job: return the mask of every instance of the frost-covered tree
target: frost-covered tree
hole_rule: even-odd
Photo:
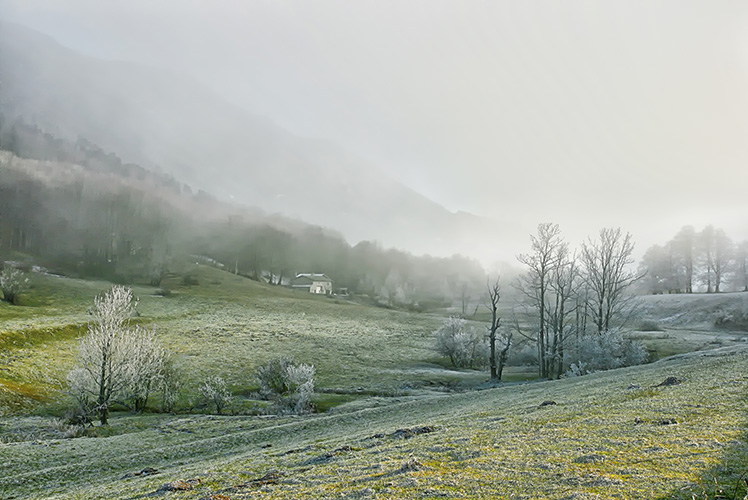
[[[199,392],[210,404],[214,405],[217,414],[220,415],[225,408],[230,404],[233,399],[232,395],[228,389],[225,380],[219,376],[210,376],[199,388]]]
[[[436,349],[438,353],[449,358],[453,366],[460,367],[478,368],[486,365],[488,358],[487,353],[488,349],[482,334],[476,331],[473,327],[468,325],[466,320],[453,316],[446,319],[440,327],[434,332],[436,343]]]
[[[130,319],[138,303],[133,297],[131,289],[117,284],[95,299],[93,311],[94,320],[88,325],[88,333],[80,340],[77,365],[70,373],[68,378],[72,392],[79,401],[88,403],[97,414],[102,425],[108,424],[110,406],[115,401],[125,402],[129,399],[138,409],[143,408],[150,392],[162,378],[165,352],[160,346],[152,332],[138,327],[130,328]]]
[[[315,366],[309,364],[299,363],[288,357],[282,357],[271,360],[258,368],[257,377],[260,383],[260,393],[264,397],[275,400],[276,408],[281,414],[289,412],[300,414],[307,413],[312,410],[312,397],[314,393]]]
[[[0,290],[2,293],[2,300],[14,305],[17,304],[21,293],[22,293],[28,288],[29,280],[22,271],[11,267],[5,267],[0,273]]]
[[[626,338],[620,330],[606,331],[601,334],[595,333],[580,336],[578,340],[569,350],[570,367],[567,375],[581,375],[592,372],[642,364],[647,361],[648,353],[644,345],[640,342]]]
[[[312,398],[314,393],[315,381],[314,379],[316,371],[314,365],[302,364],[292,364],[287,369],[287,374],[289,389],[289,394],[286,401],[286,407],[290,409],[292,408],[294,413],[299,414],[309,413],[312,409]]]
[[[526,306],[530,309],[534,322],[535,334],[524,333],[516,321],[516,327],[521,334],[536,342],[540,377],[551,377],[553,370],[552,364],[555,357],[554,349],[558,348],[560,344],[554,344],[550,318],[552,306],[556,303],[553,299],[552,283],[564,256],[566,256],[568,244],[563,240],[559,226],[551,223],[542,223],[538,225],[537,235],[531,235],[531,252],[519,255],[518,260],[527,267],[527,272],[519,278],[516,284],[517,290],[523,295]]]
[[[126,365],[127,370],[125,377],[127,378],[123,397],[138,412],[142,412],[145,408],[150,395],[155,390],[164,386],[165,378],[165,363],[167,356],[166,350],[162,347],[153,330],[144,329],[136,327],[129,335],[127,342],[129,344]]]

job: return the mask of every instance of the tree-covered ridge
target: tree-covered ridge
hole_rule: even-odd
[[[147,282],[158,285],[165,272],[175,272],[175,257],[200,256],[235,273],[276,284],[285,284],[298,272],[324,272],[334,280],[336,288],[369,295],[386,305],[416,306],[451,303],[453,299],[472,294],[476,300],[485,275],[478,262],[461,256],[446,258],[413,255],[366,241],[353,246],[332,230],[222,202],[202,191],[196,191],[170,177],[124,161],[82,138],[74,142],[58,138],[24,121],[0,119],[0,184],[0,257],[7,259],[11,252],[25,253],[41,259],[45,266],[70,274],[107,278],[121,282]]]

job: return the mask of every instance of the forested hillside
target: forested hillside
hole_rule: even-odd
[[[84,276],[102,277],[125,283],[142,282],[158,285],[166,273],[177,271],[174,264],[191,255],[260,281],[281,284],[299,272],[324,272],[334,280],[336,287],[377,298],[384,304],[416,307],[451,304],[458,296],[471,293],[476,297],[485,285],[484,272],[477,262],[460,256],[449,258],[419,257],[394,249],[385,250],[375,242],[361,242],[352,246],[336,231],[222,202],[203,191],[193,189],[170,176],[149,171],[137,165],[124,162],[83,138],[75,142],[60,139],[22,120],[0,117],[0,142],[4,150],[0,155],[0,256],[6,261],[19,252],[56,271]]]

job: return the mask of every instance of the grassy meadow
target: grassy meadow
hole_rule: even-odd
[[[748,460],[746,433],[746,408],[748,353],[740,347],[677,356],[648,365],[551,382],[530,383],[462,394],[432,395],[382,406],[299,418],[191,415],[122,417],[112,425],[120,429],[116,435],[74,439],[40,439],[1,445],[0,495],[4,498],[128,499],[149,497],[194,499],[291,498],[687,498],[743,498]],[[683,382],[672,386],[659,386],[669,376]],[[166,488],[187,484],[193,488],[169,493]],[[152,475],[132,475],[148,468],[158,471]],[[728,496],[716,496],[721,488]]]
[[[255,282],[209,266],[194,264],[178,276],[167,278],[162,285],[173,292],[165,297],[155,295],[155,287],[133,287],[134,295],[139,298],[137,322],[154,328],[162,342],[173,354],[183,382],[184,399],[178,406],[190,408],[201,405],[196,395],[198,385],[210,375],[219,374],[227,380],[232,391],[239,396],[231,410],[240,413],[255,413],[262,410],[251,396],[258,386],[254,374],[257,368],[271,358],[287,354],[300,362],[315,364],[317,372],[318,405],[321,409],[364,396],[389,396],[475,385],[486,380],[485,372],[450,370],[434,351],[432,333],[443,320],[443,316],[411,313],[363,306],[350,302],[293,291]],[[0,414],[16,414],[20,412],[53,413],[68,401],[64,393],[67,372],[74,366],[78,337],[86,332],[93,297],[110,287],[110,283],[32,274],[33,288],[24,296],[20,307],[0,302]],[[523,379],[533,375],[533,370],[509,370],[508,376]],[[183,285],[182,276],[186,274],[196,278],[198,285]]]
[[[137,323],[151,326],[175,357],[184,386],[177,414],[115,412],[110,426],[89,428],[83,437],[70,439],[60,418],[71,403],[65,392],[65,376],[74,363],[78,337],[85,332],[94,296],[110,287],[110,283],[32,274],[32,288],[17,307],[0,302],[0,498],[131,499],[151,497],[195,499],[290,498],[529,498],[581,499],[604,498],[743,498],[748,474],[748,354],[743,332],[711,329],[708,322],[676,315],[684,308],[700,318],[704,307],[696,296],[644,298],[643,318],[658,329],[636,332],[656,359],[674,355],[646,365],[549,382],[522,382],[534,376],[534,368],[509,367],[505,378],[516,383],[477,391],[487,379],[486,372],[452,369],[433,351],[433,334],[444,316],[376,308],[260,284],[209,266],[194,264],[162,283],[172,295],[157,296],[153,287],[133,287],[139,301]],[[316,414],[300,417],[263,415],[267,402],[257,400],[254,372],[266,360],[285,354],[317,367]],[[225,376],[236,398],[227,416],[213,416],[197,395],[197,386],[212,373]],[[719,311],[744,307],[745,297],[736,293]],[[185,273],[197,279],[195,286],[182,284]],[[659,386],[668,377],[676,377],[680,384]]]

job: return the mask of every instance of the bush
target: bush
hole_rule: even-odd
[[[18,304],[20,294],[24,292],[28,287],[29,280],[25,277],[25,273],[20,270],[7,266],[0,273],[0,291],[2,291],[4,301],[14,305]]]
[[[488,359],[488,348],[485,340],[481,334],[475,331],[475,328],[468,326],[466,320],[456,317],[450,317],[444,321],[442,326],[434,332],[436,339],[436,349],[441,355],[449,357],[452,364],[457,367],[481,368],[487,365]]]
[[[182,376],[180,367],[176,363],[173,356],[167,355],[164,361],[161,384],[162,408],[162,412],[173,412],[180,395],[182,384]]]
[[[270,361],[259,368],[257,374],[260,386],[260,392],[263,397],[274,400],[276,413],[292,413],[301,414],[310,412],[312,408],[312,397],[314,393],[314,386],[315,366],[305,364],[298,364],[288,357],[282,357]]]
[[[658,322],[654,320],[641,320],[638,326],[638,331],[665,331]]]
[[[509,353],[506,363],[507,366],[538,366],[538,358],[537,347],[528,342],[524,342],[520,341]]]
[[[216,413],[220,415],[225,408],[230,404],[233,399],[233,397],[227,388],[225,380],[219,376],[212,376],[199,387],[199,392],[209,403],[214,405],[216,409]]]
[[[189,273],[182,276],[182,284],[186,286],[195,286],[199,285],[199,282],[197,278],[191,274],[190,275]]]
[[[582,375],[588,373],[645,363],[648,358],[647,350],[641,342],[632,340],[624,337],[620,330],[604,332],[600,334],[588,334],[580,337],[577,343],[570,349],[569,358],[571,364],[567,376]]]

